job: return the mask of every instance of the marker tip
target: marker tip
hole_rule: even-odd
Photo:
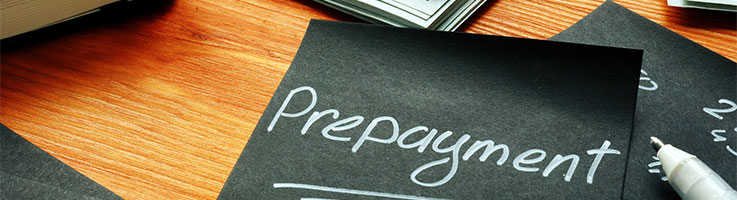
[[[664,143],[659,139],[657,137],[651,136],[650,138],[650,142],[653,147],[656,151],[660,151],[659,150],[663,145],[664,147]]]

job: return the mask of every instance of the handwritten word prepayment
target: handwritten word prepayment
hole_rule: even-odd
[[[471,135],[465,133],[451,146],[441,147],[442,142],[453,135],[453,131],[445,131],[438,136],[439,131],[425,126],[416,126],[408,129],[400,134],[399,122],[391,116],[382,116],[372,119],[361,135],[357,137],[351,150],[355,154],[365,142],[371,142],[389,144],[394,144],[403,149],[416,149],[418,153],[422,153],[430,146],[433,152],[441,154],[449,154],[447,157],[421,165],[410,174],[410,178],[413,183],[427,187],[434,187],[442,185],[450,181],[457,172],[461,163],[460,160],[467,161],[476,153],[483,148],[485,149],[478,159],[483,162],[494,153],[501,154],[495,164],[500,166],[506,163],[510,155],[510,147],[504,144],[497,144],[491,140],[478,140],[462,151],[463,146],[471,139]],[[267,131],[271,132],[281,118],[299,118],[307,115],[317,104],[317,92],[311,86],[303,86],[291,90],[269,124]],[[352,116],[338,120],[340,112],[334,108],[321,111],[315,111],[308,117],[300,131],[303,136],[316,121],[330,115],[335,121],[326,126],[321,130],[322,136],[329,140],[341,142],[350,142],[355,138],[331,134],[331,132],[345,131],[356,127],[366,120],[364,116]],[[531,165],[542,162],[547,155],[546,151],[539,149],[530,149],[519,154],[512,160],[512,164],[515,169],[522,172],[537,172],[541,169]],[[564,155],[557,154],[542,171],[542,176],[547,177],[556,167],[569,160],[568,170],[563,177],[569,183],[581,158],[577,154]],[[611,144],[609,140],[605,140],[600,148],[585,151],[594,157],[586,178],[587,184],[592,184],[597,169],[601,161],[606,154],[621,154],[618,150],[609,148]],[[311,104],[297,113],[284,112],[294,95],[301,92],[308,92],[311,96]],[[418,180],[418,175],[431,168],[449,163],[451,168],[441,180]],[[393,126],[391,137],[383,138],[375,137],[373,133],[374,128],[381,123]],[[407,138],[414,134],[425,134],[423,138],[417,141],[407,141]]]

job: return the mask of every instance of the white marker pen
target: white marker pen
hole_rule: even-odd
[[[669,144],[665,144],[656,137],[650,137],[651,143],[656,151],[669,182],[672,186],[684,200],[737,200],[737,192],[717,174],[696,157],[679,149],[674,147]]]

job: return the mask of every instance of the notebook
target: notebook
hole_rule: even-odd
[[[688,8],[695,8],[711,10],[722,11],[737,12],[737,1],[731,0],[667,0],[669,6]]]
[[[315,0],[315,1],[344,12],[373,23],[382,24],[386,24],[394,26],[446,31],[454,31],[483,4],[487,0]]]
[[[56,1],[34,0],[4,0],[0,2],[0,30],[0,39],[3,39],[58,23],[98,11],[102,6],[116,2],[117,0],[78,0]]]

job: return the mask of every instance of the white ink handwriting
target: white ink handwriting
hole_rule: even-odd
[[[500,157],[495,161],[498,166],[503,165],[509,157],[510,149],[506,144],[497,144],[491,140],[477,140],[467,148],[462,148],[472,137],[468,134],[463,134],[452,142],[448,141],[455,134],[451,131],[445,131],[438,135],[439,131],[425,126],[415,126],[403,132],[400,131],[400,122],[392,116],[380,116],[372,120],[352,145],[351,152],[356,153],[366,144],[370,142],[381,144],[395,144],[402,149],[412,149],[417,148],[417,153],[423,153],[429,146],[434,153],[443,154],[451,154],[444,158],[429,162],[416,168],[410,175],[410,180],[415,184],[427,187],[436,187],[444,184],[451,180],[458,171],[461,160],[466,161],[472,157],[475,153],[484,148],[483,152],[479,157],[479,161],[485,162],[494,152]],[[348,142],[354,138],[335,133],[358,127],[366,119],[362,116],[352,116],[338,120],[341,116],[338,109],[327,109],[322,111],[314,111],[306,120],[299,133],[303,135],[307,134],[312,126],[319,120],[337,120],[324,127],[320,132],[323,137],[333,141]],[[270,122],[267,132],[271,132],[279,120],[285,118],[300,118],[313,110],[317,104],[317,91],[308,85],[292,89]],[[540,172],[539,164],[545,160],[547,153],[541,149],[530,149],[516,156],[512,162],[513,167],[517,170],[523,172]],[[564,176],[565,182],[570,182],[580,159],[579,155],[572,154],[564,156],[557,154],[543,170],[542,174],[545,178],[556,168],[568,160],[570,164]],[[608,149],[612,142],[605,140],[600,148],[586,151],[587,155],[593,155],[594,157],[586,178],[588,185],[593,183],[595,173],[605,154],[621,154],[617,149]],[[310,104],[300,111],[295,113],[290,113],[286,111],[296,94],[302,92],[310,92]],[[428,182],[427,177],[421,175],[426,171],[433,170],[440,165],[450,165],[449,171],[438,180]],[[410,136],[415,134],[425,134],[419,141],[407,141]],[[379,125],[390,130],[387,131],[375,131]]]

